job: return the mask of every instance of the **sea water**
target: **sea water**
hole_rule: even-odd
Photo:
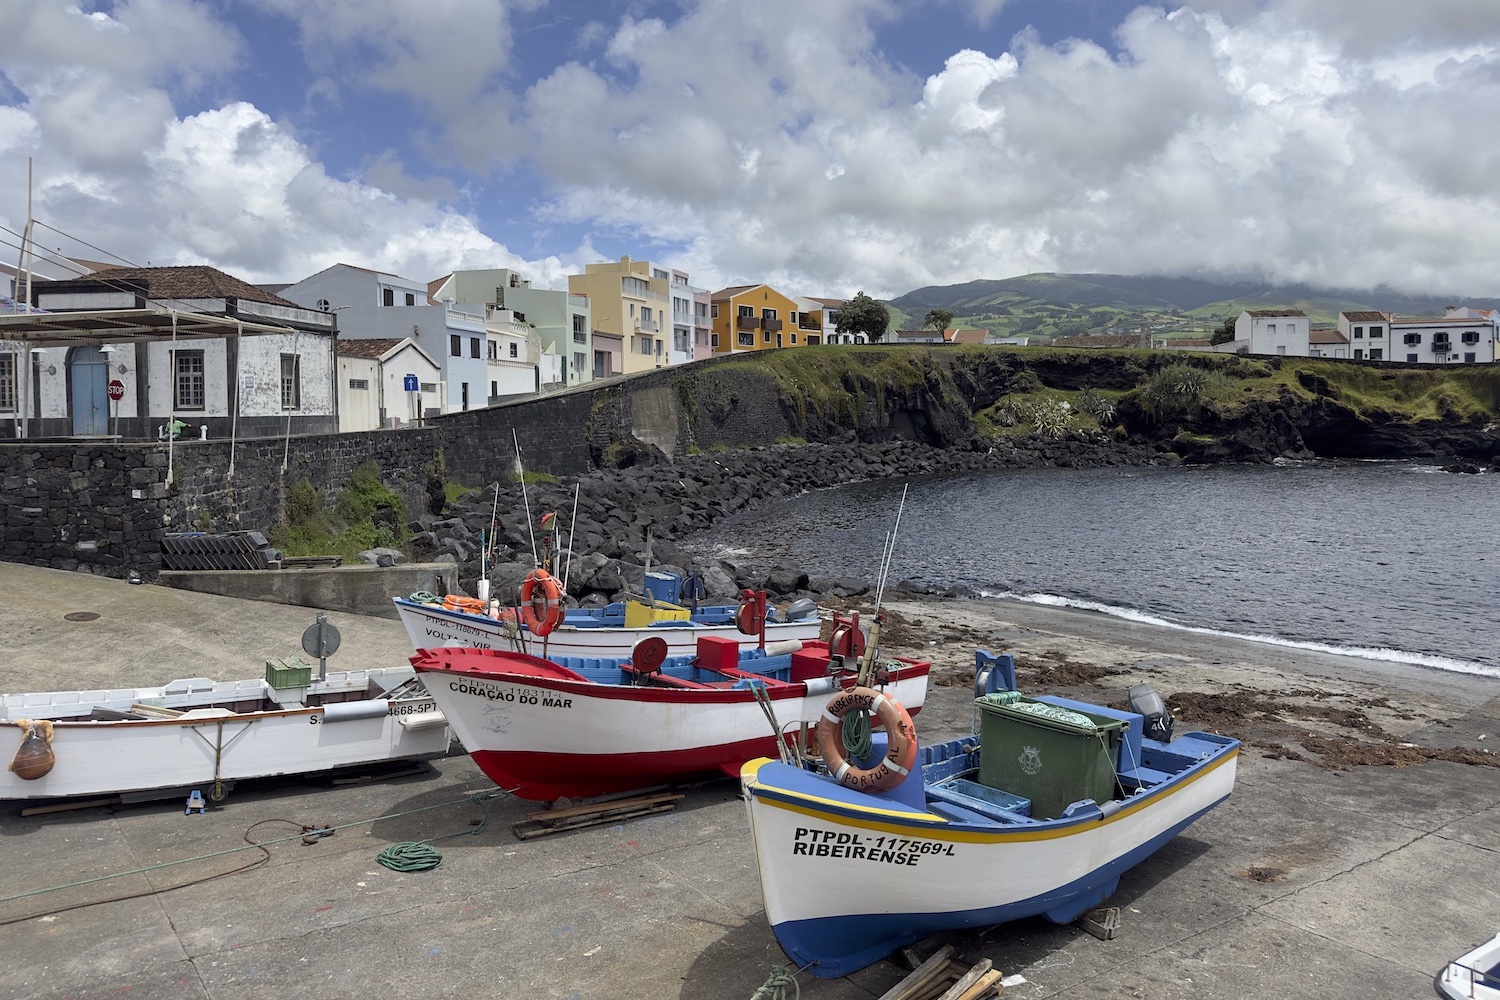
[[[907,498],[890,557],[889,581],[909,580],[943,589],[956,585],[990,597],[1091,609],[1137,621],[1456,671],[1500,676],[1500,636],[1496,592],[1500,584],[1500,474],[1461,475],[1409,462],[1308,462],[1276,467],[1233,466],[1072,470],[1040,469],[922,480],[865,483],[803,495],[735,517],[684,547],[699,561],[714,555],[755,565],[779,563],[818,575],[876,579],[904,488]]]

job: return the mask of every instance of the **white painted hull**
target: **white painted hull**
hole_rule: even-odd
[[[527,633],[527,651],[538,656],[628,657],[641,637],[658,636],[667,641],[669,656],[693,655],[700,636],[715,636],[733,639],[744,649],[758,646],[758,636],[747,636],[732,625],[681,624],[670,627],[559,627],[543,641]],[[398,599],[395,605],[415,650],[457,647],[520,651],[518,640],[506,636],[501,622],[486,617]],[[808,641],[818,638],[822,622],[815,617],[792,622],[771,623],[766,626],[766,643],[788,640]]]
[[[1197,774],[1159,791],[1125,800],[1114,814],[1031,826],[1000,827],[958,823],[918,808],[897,804],[882,812],[875,796],[861,796],[874,807],[820,800],[814,795],[777,795],[759,779],[762,767],[773,780],[783,765],[755,760],[744,766],[742,778],[768,921],[785,951],[799,967],[816,960],[815,976],[845,976],[907,943],[943,929],[985,926],[1040,913],[1065,922],[1111,895],[1119,876],[1232,793],[1238,756],[1230,752]]]
[[[417,662],[425,683],[472,758],[498,785],[526,798],[549,800],[562,795],[584,796],[649,785],[716,771],[734,775],[745,760],[776,751],[770,723],[750,691],[724,688],[697,690],[621,686],[554,678],[450,673]],[[806,684],[785,684],[766,689],[781,730],[794,733],[799,722],[815,723],[834,691],[831,685],[811,695]],[[895,672],[888,688],[913,714],[924,704],[929,667],[926,663]]]
[[[9,770],[0,771],[0,799],[47,799],[80,796],[102,796],[191,787],[208,796],[224,782],[289,774],[305,774],[383,761],[435,756],[446,752],[452,735],[429,696],[352,700],[325,707],[304,707],[235,713],[223,707],[188,708],[196,694],[170,695],[171,687],[97,692],[60,692],[6,697],[7,724],[0,724],[0,754],[8,760],[25,733],[12,723],[23,718],[52,720],[54,765],[48,774],[25,781]],[[91,705],[123,711],[134,701],[175,702],[189,713],[174,719],[91,721],[86,718]],[[245,700],[261,691],[263,682],[245,681],[218,684],[204,681],[196,697],[204,707],[238,692]],[[392,668],[391,675],[412,674],[408,668]],[[382,671],[360,671],[359,680]],[[346,676],[330,674],[330,682]]]

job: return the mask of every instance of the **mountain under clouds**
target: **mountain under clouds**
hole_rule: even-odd
[[[1500,227],[1500,137],[1490,125],[1500,101],[1500,5],[1461,0],[1199,0],[1190,7],[1130,7],[1092,0],[635,0],[631,2],[332,0],[27,1],[0,6],[0,224],[19,232],[26,220],[26,164],[35,161],[35,218],[135,263],[209,263],[256,281],[294,280],[340,260],[427,279],[456,267],[513,266],[554,287],[586,263],[627,253],[687,269],[700,287],[763,279],[803,294],[898,294],[914,287],[1045,271],[1196,275],[1439,293],[1496,294],[1490,235]],[[45,229],[44,245],[87,258],[101,255]],[[15,259],[17,238],[0,232],[0,258]]]

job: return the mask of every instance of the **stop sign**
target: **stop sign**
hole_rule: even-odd
[[[108,383],[107,390],[109,399],[113,401],[118,401],[123,398],[125,387],[122,381],[115,379]]]

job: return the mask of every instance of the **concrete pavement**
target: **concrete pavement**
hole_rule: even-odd
[[[352,785],[305,780],[240,784],[221,806],[189,816],[177,800],[23,818],[13,803],[0,805],[4,898],[125,871],[134,875],[0,901],[0,997],[289,998],[305,997],[748,998],[783,957],[767,928],[742,804],[731,781],[693,788],[674,813],[522,842],[509,829],[536,806],[502,797],[481,805],[470,797],[493,787],[464,756],[452,756],[418,776]],[[1450,959],[1499,931],[1500,769],[1443,763],[1404,769],[1362,767],[1337,773],[1248,751],[1234,797],[1120,881],[1121,929],[1112,942],[1036,919],[948,938],[970,962],[987,956],[1008,975],[1025,976],[1006,997],[1308,998],[1428,997],[1434,976]],[[0,664],[0,691],[160,683],[180,676],[251,677],[268,657],[293,653],[316,612],[0,563],[0,603],[7,611],[10,653]],[[402,663],[408,651],[399,621],[330,614],[345,642],[331,668]],[[886,961],[842,981],[801,979],[802,997],[868,1000],[895,984],[905,971]],[[971,712],[966,688],[933,686],[918,726],[934,740],[967,730]],[[374,860],[390,844],[434,838],[444,863],[436,870],[398,874]],[[1456,727],[1500,733],[1500,701],[1476,697],[1452,710]],[[299,824],[342,826],[336,835],[305,846]],[[291,841],[232,854],[246,839]],[[74,610],[101,614],[89,623],[64,620]],[[0,729],[0,755],[10,755],[13,736]]]

